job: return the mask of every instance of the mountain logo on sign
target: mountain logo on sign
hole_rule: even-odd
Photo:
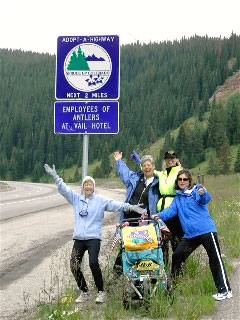
[[[64,74],[66,79],[71,86],[78,90],[87,92],[94,91],[104,86],[109,79],[112,69],[112,65],[111,60],[106,50],[102,47],[96,44],[89,43],[85,43],[77,46],[72,49],[67,55],[64,62]]]
[[[93,54],[92,56],[88,56],[86,59],[86,61],[105,61],[104,58],[100,57],[99,58],[97,57]]]

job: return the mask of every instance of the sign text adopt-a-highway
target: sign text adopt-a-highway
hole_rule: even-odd
[[[61,100],[117,100],[119,97],[119,67],[120,63],[119,36],[60,36],[58,39],[57,53],[56,74],[56,99]]]
[[[119,103],[116,101],[104,101],[91,101],[83,102],[66,101],[62,102],[55,102],[54,115],[54,132],[60,134],[117,134],[119,130]]]

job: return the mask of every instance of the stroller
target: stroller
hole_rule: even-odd
[[[164,268],[163,255],[161,247],[162,245],[162,240],[164,232],[169,232],[165,224],[160,219],[154,220],[147,218],[141,219],[133,218],[123,220],[119,226],[117,231],[120,237],[122,253],[122,258],[123,274],[129,285],[127,286],[124,299],[126,305],[128,300],[131,299],[142,300],[151,297],[157,290],[168,290],[170,285],[170,280]],[[129,222],[132,225],[137,225],[135,226],[129,226]]]

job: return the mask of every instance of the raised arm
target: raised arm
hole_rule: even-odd
[[[62,178],[60,178],[57,174],[54,163],[52,168],[47,164],[44,165],[45,170],[54,180],[58,187],[58,192],[66,198],[66,200],[72,204],[75,192],[64,183]]]
[[[122,159],[122,152],[115,152],[114,154],[114,158],[116,162],[116,169],[120,178],[125,185],[127,184],[129,180],[131,175],[132,175],[136,173],[130,170]]]

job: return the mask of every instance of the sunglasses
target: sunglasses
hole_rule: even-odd
[[[186,178],[179,178],[176,180],[181,181],[188,181],[190,179]]]

